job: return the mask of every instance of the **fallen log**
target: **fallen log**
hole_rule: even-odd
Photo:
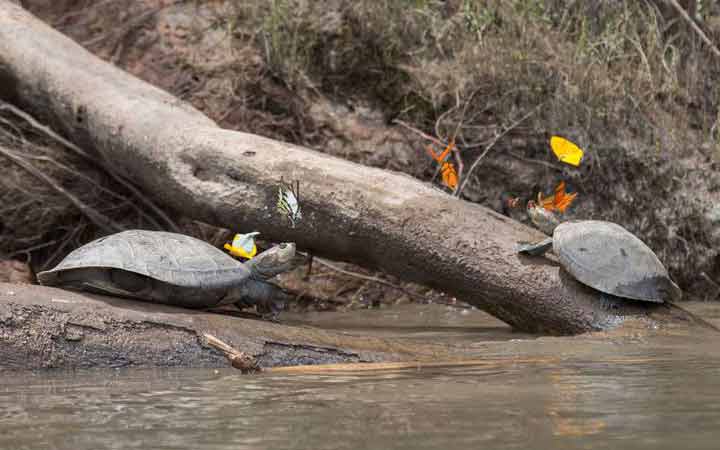
[[[442,290],[482,309],[520,330],[556,334],[571,334],[613,327],[628,317],[644,317],[659,321],[692,318],[674,308],[600,297],[599,293],[578,283],[550,259],[518,256],[516,243],[543,238],[539,232],[482,207],[455,198],[403,174],[362,166],[293,145],[249,134],[220,129],[214,122],[186,103],[106,63],[16,5],[0,0],[0,96],[35,112],[77,143],[90,149],[160,202],[190,217],[235,230],[260,230],[264,237],[277,241],[295,241],[299,247],[312,253],[380,269],[404,279]],[[281,178],[300,181],[304,219],[294,228],[275,212],[278,182]]]
[[[292,327],[256,319],[190,310],[169,306],[62,290],[34,285],[17,285],[0,283],[0,369],[28,369],[110,367],[230,367],[225,355],[206,340],[206,335],[214,336],[254,358],[260,368],[306,364],[349,363],[387,361],[430,361],[438,359],[458,359],[465,354],[462,348],[438,344],[424,344],[358,336],[308,327]]]

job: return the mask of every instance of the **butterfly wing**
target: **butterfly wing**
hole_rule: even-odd
[[[238,243],[238,236],[242,236],[237,234],[232,244],[224,243],[224,248],[229,251],[230,254],[236,257],[240,257],[248,260],[253,258],[257,253],[257,247],[255,246],[254,239],[251,239],[252,242],[249,245],[247,242],[243,243]]]
[[[561,213],[564,213],[577,196],[577,192],[571,193],[566,192],[566,186],[564,181],[561,181],[556,188],[553,203],[554,208]]]
[[[572,203],[576,197],[578,193],[570,193],[566,192],[566,185],[564,181],[561,181],[555,189],[555,193],[551,196],[544,198],[539,194],[538,197],[538,201],[542,206],[544,208],[549,211],[557,211],[563,214]]]
[[[428,154],[436,161],[439,163],[443,163],[452,149],[455,145],[454,140],[451,140],[447,147],[439,154],[436,154],[432,146],[428,146],[427,149]]]
[[[538,204],[540,205],[547,210],[552,211],[555,209],[554,203],[555,201],[555,195],[552,195],[548,197],[543,197],[541,193],[538,193]]]
[[[250,259],[256,255],[257,251],[255,240],[255,236],[259,234],[259,232],[254,232],[246,234],[236,234],[232,242],[232,246],[243,258]]]
[[[278,202],[277,207],[280,212],[285,214],[289,219],[294,228],[296,224],[302,217],[302,215],[298,198],[299,196],[299,182],[296,182],[296,187],[294,190],[292,185],[285,184],[281,181],[278,193]]]
[[[445,162],[442,166],[442,181],[447,187],[451,189],[455,189],[457,185],[458,178],[457,173],[452,163]]]
[[[564,138],[557,136],[551,136],[550,145],[555,155],[560,161],[577,167],[582,160],[584,153],[582,149],[572,142]]]

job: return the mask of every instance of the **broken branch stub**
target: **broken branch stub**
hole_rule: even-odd
[[[459,200],[404,174],[367,167],[293,145],[250,134],[221,129],[210,119],[186,103],[101,60],[16,5],[0,0],[0,94],[40,114],[74,141],[95,150],[158,201],[195,219],[233,229],[261,231],[265,237],[277,241],[292,241],[312,253],[380,269],[404,279],[436,288],[483,309],[520,330],[558,334],[578,333],[613,326],[627,316],[671,317],[666,307],[618,300],[609,306],[597,292],[579,284],[550,259],[518,256],[516,243],[541,239],[540,233],[481,206]],[[278,181],[282,178],[301,181],[303,218],[294,228],[275,211]]]

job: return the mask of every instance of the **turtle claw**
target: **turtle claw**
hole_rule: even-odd
[[[256,309],[263,319],[271,322],[278,323],[280,313],[284,310],[286,306],[286,302],[281,300],[270,300],[256,303]]]
[[[285,301],[280,301],[264,299],[260,300],[247,299],[243,299],[234,303],[237,308],[242,309],[250,308],[254,307],[255,309],[262,319],[274,322],[278,322],[279,315],[285,308]]]

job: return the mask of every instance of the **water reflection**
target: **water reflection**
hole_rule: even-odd
[[[720,355],[714,344],[715,336],[587,336],[571,338],[546,338],[489,343],[477,341],[484,357],[473,365],[369,372],[240,375],[232,370],[125,370],[60,373],[3,373],[0,388],[0,449],[58,448],[75,450],[112,448],[243,449],[267,448],[316,449],[352,449],[375,448],[417,449],[432,448],[554,449],[573,448],[611,449],[718,448],[715,435],[720,428]],[[462,338],[471,341],[479,336],[467,335]]]

